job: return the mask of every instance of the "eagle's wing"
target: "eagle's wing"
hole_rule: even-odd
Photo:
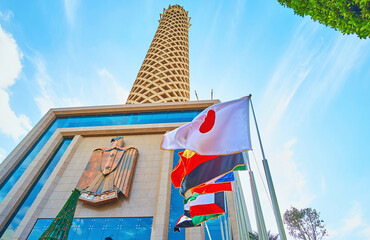
[[[77,189],[81,190],[85,189],[90,186],[90,185],[94,180],[100,172],[100,167],[101,161],[103,157],[104,150],[100,148],[94,150],[91,156],[89,161],[86,166],[84,171],[76,187]]]
[[[125,152],[119,164],[114,172],[114,186],[118,189],[127,197],[129,193],[134,169],[135,169],[136,162],[138,154],[138,150],[134,147],[130,146],[132,147],[125,147]]]

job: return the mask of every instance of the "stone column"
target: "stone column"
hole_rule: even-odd
[[[152,240],[157,239],[159,240],[168,238],[169,220],[170,207],[171,193],[171,181],[170,176],[173,166],[173,151],[163,151],[157,190],[155,208],[154,212],[152,229],[151,238]]]

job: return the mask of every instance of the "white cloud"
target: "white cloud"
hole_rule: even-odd
[[[298,140],[294,138],[284,143],[282,151],[276,153],[274,159],[270,162],[271,168],[276,169],[274,179],[280,183],[276,188],[279,193],[279,197],[281,202],[281,210],[288,209],[292,205],[299,208],[307,207],[315,197],[315,196],[308,191],[307,186],[307,182],[305,176],[299,169],[294,158],[294,153],[292,148]]]
[[[362,237],[366,237],[366,239],[370,239],[370,224],[365,221],[363,217],[364,211],[362,207],[359,202],[353,202],[352,206],[347,215],[341,220],[342,224],[339,228],[335,229],[329,229],[329,237],[334,239],[339,237],[340,236],[345,238],[347,236],[352,236],[356,234],[357,235],[362,235]]]
[[[39,87],[40,95],[35,98],[36,103],[42,115],[43,115],[51,108],[60,107],[79,106],[83,105],[78,98],[74,97],[59,96],[58,92],[59,93],[63,93],[61,94],[66,95],[69,93],[64,91],[60,88],[57,89],[60,91],[55,91],[55,87],[53,85],[53,81],[50,77],[47,71],[46,67],[45,62],[40,56],[37,56],[32,59],[32,61],[36,69],[35,79]]]
[[[41,58],[36,58],[35,60],[34,58],[34,63],[37,70],[35,77],[37,83],[38,83],[41,94],[41,95],[35,98],[36,103],[42,114],[42,115],[46,113],[49,109],[55,107],[55,103],[53,102],[52,98],[53,91],[47,91],[51,89],[50,88],[49,85],[51,80],[50,79],[49,75],[47,73],[45,65]]]
[[[75,20],[76,12],[79,2],[78,0],[64,0],[64,4],[65,12],[68,24],[72,26],[74,25]]]
[[[4,21],[9,22],[10,20],[14,15],[14,13],[10,10],[6,10],[5,12],[1,12],[0,10],[0,19],[1,17]]]
[[[344,225],[337,231],[341,234],[344,234],[350,232],[351,232],[359,227],[364,226],[362,208],[358,202],[354,202],[353,206],[352,207],[349,212],[348,216],[343,219]]]
[[[346,82],[351,79],[349,75],[358,66],[362,66],[365,54],[363,54],[370,46],[369,42],[361,40],[354,36],[339,36],[332,41],[331,44],[321,49],[320,53],[315,59],[315,73],[311,77],[312,82],[308,86],[308,94],[306,94],[305,105],[306,112],[307,111],[311,110],[314,104],[319,102],[321,106],[327,107],[335,97],[343,88]]]
[[[362,229],[361,233],[365,238],[366,239],[370,239],[370,226],[366,227],[363,231]]]
[[[23,56],[22,52],[19,49],[14,39],[11,34],[6,33],[0,26],[0,54],[1,52],[0,59],[0,88],[6,89],[15,83],[15,81],[21,71],[22,67],[21,60]]]
[[[298,28],[287,48],[286,52],[282,55],[277,66],[274,71],[265,91],[260,106],[266,106],[265,110],[268,114],[265,123],[264,135],[268,136],[273,134],[281,118],[292,110],[294,111],[293,121],[299,121],[305,118],[312,110],[314,106],[322,108],[327,107],[342,89],[345,83],[351,79],[349,75],[357,66],[361,66],[365,58],[363,53],[370,47],[370,42],[361,40],[354,36],[346,36],[338,35],[334,37],[325,38],[320,31],[319,24],[314,23],[309,19],[305,19]]]
[[[321,188],[322,192],[325,192],[326,190],[326,181],[324,177],[322,177],[321,180]]]
[[[74,87],[70,87],[66,84],[60,84],[48,74],[46,63],[39,55],[31,59],[36,69],[35,79],[38,85],[39,95],[34,98],[37,105],[42,115],[44,115],[50,108],[67,107],[73,107],[91,105],[116,104],[123,104],[127,98],[129,92],[122,87],[117,80],[107,69],[104,68],[98,69],[96,77],[92,77],[88,82],[82,80],[77,76],[73,76]],[[69,75],[67,78],[71,78]],[[65,77],[60,78],[65,79]]]
[[[107,69],[103,68],[98,70],[98,74],[100,78],[99,84],[97,85],[103,87],[101,88],[95,88],[104,93],[100,95],[105,96],[110,99],[111,103],[117,102],[120,103],[125,103],[126,100],[129,94],[129,92],[121,86],[117,80]]]
[[[296,32],[284,55],[280,59],[279,63],[274,72],[271,79],[268,83],[266,90],[262,99],[264,99],[262,106],[267,106],[266,112],[268,112],[269,117],[263,119],[267,119],[266,128],[264,132],[267,136],[271,135],[276,128],[277,125],[291,103],[297,92],[308,76],[310,74],[315,63],[315,57],[319,51],[319,48],[312,49],[308,49],[307,46],[309,42],[315,35],[317,28],[311,25],[308,25],[307,21],[303,21]]]
[[[5,134],[10,135],[13,139],[17,141],[21,137],[27,133],[32,127],[30,121],[28,117],[24,115],[18,115],[11,109],[9,96],[10,94],[9,87],[13,85],[18,77],[21,71],[22,67],[21,60],[23,56],[11,34],[6,33],[0,26],[0,110],[1,114],[0,119],[0,131]]]

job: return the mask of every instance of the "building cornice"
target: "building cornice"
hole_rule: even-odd
[[[220,102],[220,100],[202,100],[200,101],[174,102],[158,103],[132,104],[109,105],[99,106],[76,107],[58,108],[53,108],[49,110],[57,117],[62,116],[90,115],[105,114],[135,113],[147,112],[172,111],[200,110],[202,110],[212,105],[216,104]]]

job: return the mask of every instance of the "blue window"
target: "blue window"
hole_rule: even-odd
[[[2,236],[5,232],[5,236],[14,232],[24,217],[44,185],[66,150],[70,143],[71,143],[72,139],[64,139],[55,152],[51,159],[45,167],[43,172],[39,176],[39,177],[26,195],[26,196],[21,203],[2,231],[0,231],[0,236]]]
[[[82,239],[101,240],[101,239],[105,240],[141,240],[150,239],[153,219],[152,217],[143,217],[139,218],[130,217],[126,218],[76,218],[74,219],[69,233],[68,240],[78,240]],[[33,229],[28,237],[28,240],[39,239],[42,233],[46,230],[53,220],[54,219],[38,219]]]

